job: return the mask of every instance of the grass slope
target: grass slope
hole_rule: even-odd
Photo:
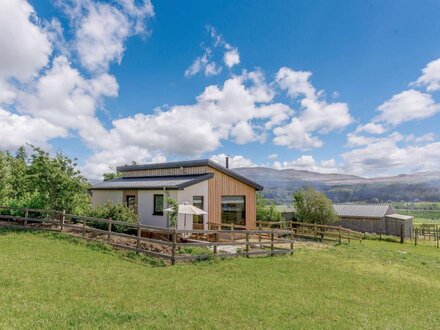
[[[0,328],[127,328],[253,328],[334,328],[341,329],[364,328],[436,328],[440,323],[440,251],[430,246],[415,246],[373,241],[355,242],[350,245],[331,246],[327,248],[299,248],[293,256],[227,260],[169,267],[152,267],[140,258],[129,258],[125,255],[109,251],[104,248],[82,243],[54,234],[11,232],[2,231],[0,235]]]

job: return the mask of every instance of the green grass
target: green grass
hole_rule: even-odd
[[[396,209],[396,213],[402,214],[409,215],[414,217],[413,223],[416,224],[429,223],[433,223],[440,224],[440,210],[412,210],[400,209]]]
[[[126,328],[189,328],[238,328],[249,329],[288,328],[350,329],[355,328],[420,329],[437,328],[440,323],[440,251],[431,246],[390,243],[371,240],[322,248],[308,247],[298,248],[294,256],[225,260],[204,262],[166,267],[152,267],[152,260],[112,251],[104,245],[86,244],[62,235],[35,233],[1,231],[0,239],[0,328],[49,328],[53,329],[68,328]]]

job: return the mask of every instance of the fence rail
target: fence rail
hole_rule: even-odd
[[[440,249],[440,225],[434,224],[420,224],[418,225],[414,226],[412,235],[414,238],[414,244],[417,245],[419,240],[421,240],[421,239],[435,242],[436,247]]]
[[[7,220],[8,224],[0,224],[2,226],[11,227],[11,221],[15,222],[13,228],[21,228],[40,229],[65,232],[91,240],[105,241],[116,248],[130,250],[153,257],[168,260],[173,264],[179,261],[184,261],[206,259],[214,255],[221,257],[226,257],[268,255],[292,254],[297,237],[313,238],[319,240],[334,240],[338,241],[356,239],[362,239],[362,234],[351,230],[335,226],[316,225],[287,221],[277,223],[261,222],[257,223],[258,227],[249,229],[244,226],[224,224],[211,224],[208,230],[181,230],[129,223],[119,221],[69,214],[64,211],[47,210],[26,208],[12,208],[0,206],[0,212],[8,214],[0,214],[0,219]],[[209,248],[212,252],[198,255],[186,254],[186,248],[199,247]],[[124,232],[115,230],[117,225],[124,226]],[[98,223],[100,228],[95,228]]]

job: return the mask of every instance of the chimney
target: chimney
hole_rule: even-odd
[[[226,156],[226,168],[229,169],[229,156]]]

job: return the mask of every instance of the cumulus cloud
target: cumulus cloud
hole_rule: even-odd
[[[240,63],[240,57],[237,48],[233,48],[231,49],[226,51],[224,55],[224,62],[228,68],[231,68],[236,65]]]
[[[304,170],[321,173],[338,173],[342,171],[337,165],[335,159],[324,160],[319,162],[319,163],[315,160],[313,156],[309,155],[303,155],[295,160],[287,161],[277,161],[273,163],[273,167],[277,169],[291,169]]]
[[[226,157],[229,157],[229,167],[232,168],[250,167],[254,167],[257,166],[253,161],[241,155],[229,156],[225,154],[220,154],[216,155],[212,155],[210,159],[214,161],[223,166],[225,166],[226,162]]]
[[[25,81],[34,76],[38,73],[40,69],[46,65],[52,50],[51,44],[43,29],[39,26],[34,9],[28,2],[19,0],[3,0],[1,5],[0,16],[0,43],[1,47],[0,56],[0,77],[7,78],[14,78]]]
[[[298,116],[292,118],[291,122],[283,126],[278,127],[274,129],[274,144],[288,146],[289,148],[306,149],[319,147],[324,144],[316,134],[327,134],[332,131],[342,129],[349,125],[353,121],[346,103],[327,103],[323,98],[323,92],[316,90],[310,82],[311,72],[297,71],[284,67],[277,72],[276,81],[282,90],[285,90],[290,97],[294,100],[298,100],[302,111]]]
[[[425,86],[428,92],[432,92],[440,90],[440,58],[427,64],[425,68],[422,69],[422,75],[413,83],[410,85],[417,86]]]
[[[205,48],[204,54],[196,58],[190,67],[187,68],[185,72],[185,77],[190,77],[199,73],[203,72],[206,77],[211,76],[219,74],[222,70],[222,67],[217,65],[214,61],[211,61],[211,56],[212,52],[209,48]]]
[[[139,4],[132,0],[124,0],[119,3],[111,4],[88,1],[76,0],[60,4],[68,16],[75,30],[75,41],[74,46],[84,67],[91,71],[107,71],[110,63],[115,62],[120,63],[125,50],[124,43],[129,36],[136,34],[141,34],[145,32],[145,19],[153,16],[154,12],[153,7],[150,1],[141,1]]]
[[[0,144],[0,148],[6,150],[14,150],[19,147],[28,143],[48,148],[47,141],[56,137],[67,137],[67,132],[65,129],[58,127],[41,118],[34,118],[30,116],[23,116],[12,113],[0,108],[0,129],[1,135]]]
[[[407,90],[395,95],[377,108],[381,114],[372,120],[375,122],[384,122],[392,126],[396,126],[402,123],[414,120],[418,120],[428,118],[434,115],[440,111],[440,104],[435,103],[432,95],[412,89],[411,90]]]
[[[357,127],[355,132],[358,133],[363,133],[378,134],[382,134],[386,132],[386,131],[385,127],[381,124],[377,123],[366,123],[368,124],[360,125]]]

